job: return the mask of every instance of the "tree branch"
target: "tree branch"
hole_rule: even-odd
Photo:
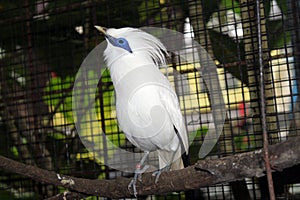
[[[162,173],[157,184],[154,184],[155,178],[149,173],[143,174],[142,181],[137,183],[138,195],[163,194],[171,192],[195,189],[220,183],[230,182],[236,180],[240,180],[249,177],[257,177],[264,176],[265,166],[263,156],[263,150],[257,150],[251,152],[243,153],[214,160],[200,160],[194,165],[181,170],[165,172]],[[127,188],[131,178],[120,177],[114,180],[92,180],[67,176],[63,175],[58,175],[54,172],[28,165],[0,156],[0,168],[4,170],[23,175],[37,181],[64,187],[72,191],[83,194],[114,198],[123,198],[132,196],[132,194]],[[269,147],[270,162],[273,169],[280,170],[291,167],[300,163],[300,135],[289,140]]]

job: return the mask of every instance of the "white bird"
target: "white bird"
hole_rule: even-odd
[[[155,37],[139,29],[131,28],[123,28],[117,29],[111,28],[107,29],[96,25],[95,28],[104,34],[108,44],[104,52],[104,58],[109,70],[114,87],[116,96],[116,108],[118,124],[123,131],[130,142],[145,152],[145,155],[137,166],[135,171],[135,175],[129,186],[133,188],[134,195],[137,196],[136,185],[137,177],[148,168],[143,165],[150,151],[157,151],[159,159],[159,169],[156,175],[156,182],[162,170],[175,170],[184,168],[181,156],[184,152],[188,153],[188,138],[185,125],[176,93],[167,78],[159,71],[159,66],[166,65],[165,57],[167,53],[165,46]]]

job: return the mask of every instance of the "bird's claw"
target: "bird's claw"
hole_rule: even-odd
[[[159,178],[161,174],[161,170],[157,170],[159,171],[154,171],[156,172],[152,173],[152,176],[155,176],[155,185],[157,183]]]
[[[136,184],[137,180],[141,181],[141,176],[149,167],[149,165],[145,165],[141,170],[140,167],[137,167],[136,171],[135,169],[135,174],[133,178],[129,184],[128,187],[129,192],[131,188],[132,188],[134,196],[137,197],[137,195]]]
[[[133,195],[137,198],[136,182],[136,181],[137,180],[133,178],[129,184],[128,187],[129,192],[130,191],[132,187],[133,193]]]

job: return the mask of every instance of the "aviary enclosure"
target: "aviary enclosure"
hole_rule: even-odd
[[[123,27],[156,27],[165,28],[182,33],[182,51],[186,53],[188,60],[172,59],[166,69],[162,69],[173,85],[179,98],[189,135],[195,137],[190,147],[187,169],[176,172],[167,172],[158,183],[154,184],[152,176],[145,174],[138,186],[140,199],[266,199],[282,199],[300,199],[299,135],[300,113],[299,97],[300,65],[300,0],[275,0],[265,1],[243,0],[201,0],[87,0],[83,1],[71,0],[35,0],[13,1],[1,0],[0,5],[0,154],[0,199],[126,199],[134,197],[126,188],[132,174],[123,172],[105,164],[107,160],[114,159],[121,162],[128,159],[121,155],[116,155],[109,145],[107,139],[117,146],[130,152],[140,152],[125,137],[116,120],[113,88],[108,71],[103,67],[101,78],[92,72],[88,73],[88,79],[96,82],[93,108],[96,113],[96,119],[92,122],[95,126],[86,126],[83,133],[79,133],[75,126],[77,120],[72,109],[75,82],[80,66],[88,54],[99,44],[104,41],[104,37],[97,32],[93,25],[118,28]],[[194,55],[193,41],[197,41],[213,60],[216,83],[211,86],[203,76],[204,67]],[[210,130],[216,130],[220,136],[211,150],[202,159],[197,155]],[[214,108],[221,104],[226,110],[222,113],[215,113]],[[221,103],[213,102],[211,97],[215,94],[221,95]],[[82,105],[90,108],[88,100],[83,97]],[[221,123],[215,123],[219,115],[225,116]],[[266,177],[267,172],[272,172],[272,179]]]

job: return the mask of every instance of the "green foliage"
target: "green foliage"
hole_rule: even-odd
[[[190,159],[190,163],[192,164],[199,160],[198,156],[199,150],[201,146],[205,136],[208,131],[209,130],[207,126],[202,126],[202,127],[193,132],[189,133],[189,135],[196,135],[194,139],[194,140],[190,146],[189,151]]]
[[[161,10],[160,2],[158,1],[152,1],[144,0],[139,6],[139,16],[141,21],[144,22],[148,20],[149,20],[149,16],[154,16],[155,21],[159,21],[161,20],[160,15],[163,10],[162,8]],[[150,8],[152,9],[149,9]]]
[[[284,45],[287,45],[291,40],[291,35],[289,31],[285,30],[285,29],[283,26],[282,20],[278,20],[270,21],[271,20],[267,21],[268,33],[269,33],[268,38],[268,40],[269,48],[273,50],[274,49],[278,49],[284,47]]]
[[[68,76],[64,79],[59,78],[61,77],[53,77],[45,88],[44,91],[45,91],[45,95],[43,97],[44,100],[47,105],[52,108],[51,110],[55,109],[54,112],[58,112],[62,113],[65,119],[68,123],[73,123],[72,108],[72,90],[74,79],[74,77]]]
[[[240,14],[241,11],[240,10],[239,2],[234,0],[222,0],[220,3],[220,8],[223,9],[231,9],[235,12],[234,13]]]
[[[93,151],[105,152],[103,142],[102,130],[104,131],[108,139],[118,146],[123,145],[126,139],[125,135],[119,133],[116,120],[112,119],[112,112],[115,112],[113,86],[110,77],[109,72],[106,68],[102,73],[101,79],[98,85],[99,79],[94,71],[88,71],[86,74],[88,80],[84,83],[77,81],[75,83],[77,88],[79,88],[85,84],[86,84],[83,90],[73,90],[74,77],[68,75],[66,78],[54,77],[49,81],[47,86],[45,89],[45,94],[43,98],[45,102],[49,107],[53,116],[52,120],[54,126],[59,126],[68,124],[81,123],[81,129],[79,133],[82,140],[83,140],[94,145]],[[81,119],[74,119],[72,108],[72,94],[80,97],[79,102],[84,109],[83,113],[80,114]],[[86,158],[94,160],[94,156],[97,161],[104,162],[103,158],[100,156],[95,156],[92,152],[84,154],[84,158]],[[66,135],[59,133],[48,135],[57,140],[65,139]],[[97,116],[92,117],[91,119],[90,110],[95,109]],[[76,154],[76,159],[82,159],[81,154],[78,158]],[[93,88],[89,86],[98,86],[98,88]],[[77,74],[78,76],[82,76],[84,74]],[[111,152],[108,156],[113,156]],[[92,104],[95,107],[91,107]],[[90,152],[93,149],[89,149]]]
[[[219,62],[223,64],[232,63],[238,63],[245,60],[245,55],[244,46],[242,42],[236,41],[229,37],[229,36],[213,30],[209,30],[213,51],[216,58]],[[248,84],[247,68],[245,65],[243,66],[234,65],[229,67],[225,67],[225,69],[237,78],[243,82],[243,83]]]
[[[250,151],[254,149],[255,149],[255,136],[253,135],[249,135],[249,133],[245,132],[239,135],[235,136],[234,135],[235,150],[240,151]]]
[[[206,23],[209,21],[214,12],[218,11],[220,7],[221,0],[212,0],[214,1],[208,0],[203,0],[202,7],[203,5],[203,16]]]
[[[209,130],[207,126],[201,126],[203,127],[195,131],[188,134],[192,135],[196,134],[196,135],[193,142],[190,147],[189,152],[191,165],[199,160],[198,156],[199,150],[205,137]],[[243,133],[234,136],[233,138],[235,147],[235,150],[239,152],[242,151],[250,151],[254,149],[255,147],[255,136],[251,134],[249,136],[249,132],[243,131],[241,128],[242,132]],[[215,153],[217,151],[216,147],[214,147],[211,153]]]
[[[15,200],[19,199],[26,200],[37,199],[37,196],[32,192],[24,192],[24,190],[21,194],[20,190],[15,189],[11,188],[10,184],[7,184],[8,182],[7,178],[0,181],[2,181],[5,183],[0,183],[0,196],[1,200]],[[2,179],[2,176],[0,176],[1,177],[0,179]],[[2,173],[1,175],[3,175]],[[17,178],[16,176],[15,178]],[[24,182],[23,183],[24,185]]]
[[[217,31],[211,29],[209,32],[210,37],[214,55],[219,62],[225,65],[229,63],[234,65],[224,69],[229,72],[237,78],[247,85],[248,83],[247,68],[244,64],[240,66],[236,64],[242,62],[240,61],[245,61],[245,57],[244,44],[243,39],[239,40],[235,40],[227,35],[221,33]],[[265,12],[267,29],[268,37],[268,46],[270,51],[276,49],[281,48],[288,44],[290,40],[291,42],[290,32],[286,31],[284,27],[285,21],[281,19],[275,20],[268,17],[271,7],[271,1],[264,1],[264,8]],[[217,7],[227,10],[233,10],[236,14],[240,15],[240,7],[238,1],[222,0]],[[284,0],[277,1],[278,5],[281,10],[281,12],[286,13],[287,7],[286,9],[287,2]]]
[[[15,197],[14,194],[13,194],[8,191],[0,191],[0,196],[2,200],[10,200],[19,199]]]

